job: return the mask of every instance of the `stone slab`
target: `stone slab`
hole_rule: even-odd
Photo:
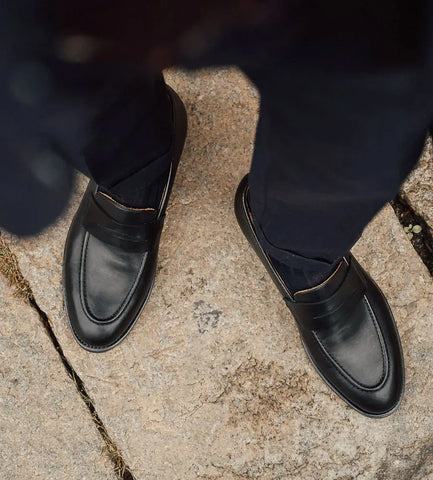
[[[409,176],[402,188],[403,192],[416,212],[421,215],[430,227],[433,228],[433,150],[431,137],[429,137],[426,142],[424,150],[416,167]]]
[[[21,300],[13,297],[3,278],[0,278],[0,440],[1,478],[7,480],[41,479],[46,480],[101,480],[116,479],[111,464],[102,454],[103,443],[72,381],[67,375],[58,357],[35,312]]]
[[[388,479],[425,479],[432,475],[433,405],[431,400],[433,359],[432,306],[433,282],[411,246],[390,207],[385,208],[366,231],[354,250],[362,264],[368,269],[387,295],[400,329],[407,366],[407,390],[401,409],[384,420],[369,420],[350,409],[327,388],[310,365],[302,349],[293,319],[237,226],[232,207],[235,188],[249,166],[258,111],[258,94],[238,71],[230,69],[192,73],[169,71],[168,80],[186,102],[189,116],[189,134],[164,227],[156,285],[148,305],[128,338],[111,352],[93,355],[79,348],[68,329],[62,301],[61,278],[62,250],[71,216],[77,207],[85,182],[82,178],[67,215],[37,238],[25,240],[12,239],[24,273],[34,289],[39,304],[49,315],[64,349],[88,387],[105,424],[113,434],[138,480],[217,479],[311,480]]]

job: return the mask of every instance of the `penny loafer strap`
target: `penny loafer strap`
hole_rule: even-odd
[[[366,287],[360,275],[354,266],[350,265],[347,275],[338,289],[327,299],[322,301],[309,303],[297,302],[290,298],[284,298],[285,302],[292,312],[299,325],[304,329],[313,330],[317,330],[335,327],[343,322],[347,321],[348,316],[353,309],[361,300],[366,292]]]
[[[133,252],[144,252],[150,249],[161,229],[164,217],[163,215],[155,221],[136,224],[125,224],[117,221],[107,214],[96,201],[92,195],[89,195],[86,207],[87,209],[83,217],[83,226],[89,233],[105,243]]]

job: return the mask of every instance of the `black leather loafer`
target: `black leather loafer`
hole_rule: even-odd
[[[404,389],[404,364],[399,335],[391,312],[385,297],[379,288],[351,254],[343,258],[337,269],[330,278],[317,287],[295,293],[289,291],[257,239],[248,202],[248,179],[246,176],[239,185],[235,200],[235,212],[241,229],[270,274],[296,321],[306,353],[322,378],[343,400],[360,413],[372,417],[383,417],[392,413],[400,404]]]
[[[112,348],[125,338],[137,320],[149,297],[155,278],[159,241],[168,200],[185,140],[187,124],[186,113],[183,103],[174,91],[168,88],[173,109],[174,139],[168,154],[172,159],[167,182],[158,210],[126,208],[98,190],[98,185],[90,181],[80,206],[72,222],[66,242],[63,267],[63,282],[65,306],[72,331],[78,343],[88,351],[101,352]]]

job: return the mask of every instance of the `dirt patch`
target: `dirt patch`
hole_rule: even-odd
[[[228,402],[232,414],[229,421],[234,427],[246,421],[260,427],[274,423],[280,415],[297,406],[304,405],[311,397],[310,379],[306,373],[294,372],[287,374],[282,367],[273,362],[265,363],[252,358],[235,369],[234,373],[228,374],[225,380],[225,388],[223,393],[218,397],[217,402]]]
[[[429,477],[433,471],[433,440],[432,436],[419,440],[415,443],[390,451],[386,456],[387,460],[381,464],[376,475],[376,480],[386,480],[396,478],[403,480],[419,480]]]
[[[12,286],[14,296],[22,298],[28,301],[34,297],[28,281],[23,276],[20,270],[16,255],[12,252],[0,233],[0,274],[6,278],[11,288]]]
[[[205,302],[201,300],[194,302],[193,307],[193,317],[197,320],[197,324],[199,333],[205,333],[217,328],[219,322],[222,315],[222,311],[214,308],[209,304],[205,303]]]

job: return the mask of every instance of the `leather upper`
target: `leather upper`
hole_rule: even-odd
[[[344,257],[334,273],[329,279],[317,287],[295,293],[289,291],[272,263],[258,242],[248,204],[248,181],[246,176],[239,186],[235,201],[235,211],[242,230],[269,272],[296,320],[306,352],[321,376],[330,387],[351,406],[366,415],[379,417],[390,414],[400,403],[404,387],[404,362],[399,336],[391,311],[383,294],[379,288],[351,254]]]
[[[93,185],[96,187],[95,192],[86,199],[86,210],[83,215],[83,226],[92,236],[101,240],[101,242],[129,251],[144,252],[148,250],[154,242],[164,222],[164,215],[157,215],[156,211],[152,209],[133,209],[125,207],[115,201],[97,190],[97,186]]]
[[[159,238],[155,239],[153,245],[145,251],[138,252],[114,246],[101,240],[89,232],[84,226],[86,217],[87,205],[92,199],[96,185],[90,182],[78,211],[72,223],[66,244],[64,259],[64,290],[66,307],[71,327],[76,338],[83,347],[93,350],[104,350],[116,344],[127,332],[132,323],[139,314],[143,303],[146,299],[152,286],[156,265],[156,258]]]

